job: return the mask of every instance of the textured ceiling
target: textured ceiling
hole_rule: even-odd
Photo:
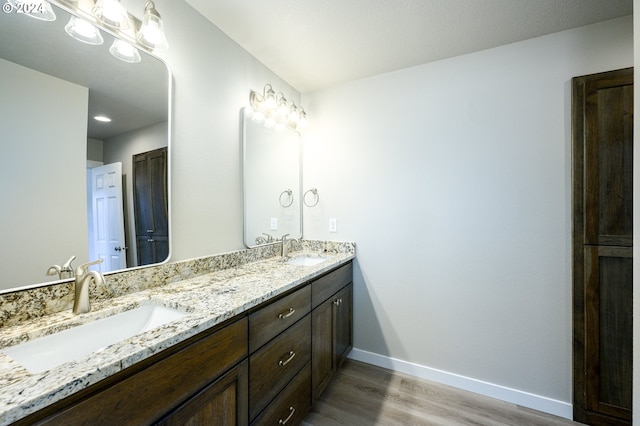
[[[268,0],[185,0],[192,6],[301,93],[339,83],[511,43],[564,30],[632,14],[632,0]]]

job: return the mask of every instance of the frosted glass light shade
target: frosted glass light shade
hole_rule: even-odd
[[[163,22],[152,1],[147,1],[140,29],[136,36],[137,40],[142,44],[147,47],[154,50],[165,50],[169,48],[169,45],[165,36]]]
[[[141,57],[138,50],[130,44],[124,41],[119,39],[115,39],[109,50],[112,55],[116,58],[129,63],[136,63],[141,61]]]
[[[98,0],[92,10],[93,15],[101,22],[109,26],[116,28],[124,29],[128,28],[128,15],[126,10],[122,5],[119,0]]]
[[[27,1],[21,0],[7,0],[8,3],[15,8],[18,12],[34,18],[45,21],[56,21],[56,16],[49,2],[45,0],[31,0]]]
[[[76,39],[87,44],[98,45],[102,44],[104,41],[99,29],[94,26],[90,23],[74,16],[73,15],[65,27],[65,31],[70,35]]]

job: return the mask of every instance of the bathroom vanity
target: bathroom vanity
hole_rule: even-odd
[[[97,303],[92,313],[98,314],[109,306],[144,304],[148,300],[188,312],[184,317],[91,354],[41,373],[30,373],[0,350],[0,380],[4,386],[0,391],[0,424],[189,424],[300,424],[348,353],[352,344],[352,280],[354,251],[306,254],[320,258],[316,265],[299,265],[285,262],[278,256],[245,263],[239,260],[235,266],[171,282]],[[3,329],[2,337],[5,342],[12,330],[27,330],[28,324]],[[45,317],[31,320],[34,326],[58,320]],[[224,261],[218,263],[226,266],[235,262],[228,254]],[[8,378],[11,371],[17,371],[16,378]],[[244,256],[256,249],[243,251]]]

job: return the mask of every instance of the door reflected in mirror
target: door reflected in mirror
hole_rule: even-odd
[[[244,244],[248,247],[274,242],[287,233],[291,239],[302,237],[301,160],[301,138],[298,132],[289,128],[269,128],[260,123],[254,122],[249,116],[249,108],[244,108],[241,113],[242,129],[244,209]]]
[[[165,64],[154,56],[141,51],[142,61],[134,64],[120,61],[108,52],[115,38],[101,29],[104,44],[93,46],[81,43],[66,34],[64,27],[71,17],[69,13],[52,4],[58,19],[50,23],[17,13],[0,13],[0,132],[3,142],[3,153],[0,157],[0,192],[3,198],[0,221],[0,232],[6,249],[0,257],[0,293],[23,287],[42,285],[59,277],[45,275],[51,265],[61,265],[72,256],[77,256],[73,266],[103,257],[103,271],[124,269],[147,263],[139,261],[135,215],[133,156],[161,148],[170,150],[169,125],[170,74]],[[100,184],[122,183],[122,194],[120,202],[108,194],[93,200],[90,168],[121,163],[121,179],[105,173]],[[121,213],[124,226],[124,237],[115,237],[115,233],[105,225],[116,221],[111,213]],[[168,231],[162,247],[153,260],[159,262],[165,260],[169,251]],[[90,248],[94,237],[108,243],[102,248]],[[110,124],[93,120],[97,114],[111,117]],[[169,175],[169,166],[165,163],[165,177]]]

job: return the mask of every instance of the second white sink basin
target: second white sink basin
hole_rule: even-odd
[[[43,372],[69,361],[81,358],[86,355],[141,333],[151,330],[167,323],[184,317],[188,313],[156,304],[148,304],[137,308],[61,331],[57,333],[45,336],[14,346],[2,349],[3,352],[33,373]]]
[[[300,255],[291,258],[285,262],[290,265],[307,266],[312,266],[323,262],[327,259],[323,257],[304,255]]]

